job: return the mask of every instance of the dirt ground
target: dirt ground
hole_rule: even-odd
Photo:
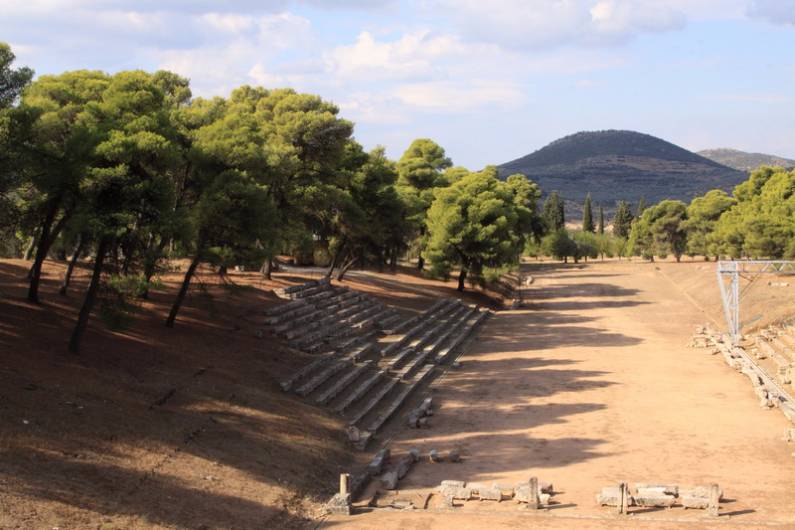
[[[89,275],[85,262],[77,269],[68,298],[56,294],[65,264],[51,261],[45,263],[40,305],[27,304],[25,275],[30,263],[20,260],[0,260],[0,529],[252,528],[301,528],[312,525],[338,482],[338,473],[359,465],[366,455],[353,452],[345,441],[343,419],[280,390],[277,383],[312,360],[312,356],[287,348],[266,336],[258,339],[263,309],[280,302],[270,291],[275,287],[299,283],[320,274],[316,272],[280,272],[266,282],[258,272],[230,272],[225,281],[207,267],[200,270],[173,330],[162,325],[187,264],[172,262],[173,271],[162,276],[162,282],[119,329],[109,329],[95,310],[79,356],[67,355],[66,346]],[[426,308],[433,297],[454,295],[454,284],[420,278],[410,268],[394,274],[353,271],[345,285],[367,291],[408,315]],[[466,293],[469,302],[491,303],[482,293]]]
[[[391,444],[393,452],[461,449],[465,461],[459,464],[419,462],[400,484],[400,490],[390,498],[418,502],[444,479],[513,485],[534,475],[555,485],[554,507],[546,512],[526,514],[512,502],[497,503],[469,501],[447,513],[440,509],[438,496],[431,497],[428,511],[362,510],[350,518],[329,518],[324,528],[428,529],[511,528],[527,527],[588,528],[795,527],[795,448],[781,440],[790,423],[776,410],[762,410],[746,378],[727,367],[721,358],[686,346],[696,326],[712,319],[722,326],[714,264],[613,262],[577,266],[527,265],[536,282],[526,292],[527,308],[499,313],[488,322],[461,361],[462,365],[433,385],[437,410],[428,429],[402,431]],[[681,485],[720,484],[726,494],[719,520],[706,520],[700,511],[640,509],[628,520],[617,520],[609,508],[596,507],[594,497],[600,488],[623,481],[676,483]],[[792,299],[758,287],[753,310],[792,313]]]

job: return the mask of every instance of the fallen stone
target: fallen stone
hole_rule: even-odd
[[[388,490],[392,490],[396,489],[398,481],[398,475],[397,471],[390,471],[383,474],[380,479],[382,484],[384,488]]]
[[[429,426],[429,418],[427,417],[422,417],[424,418],[420,418],[417,422],[417,427],[420,428],[425,428]]]
[[[689,509],[707,509],[709,505],[709,499],[701,497],[695,497],[688,495],[680,495],[678,501],[684,508]]]
[[[420,457],[420,453],[419,449],[415,448],[411,448],[408,453],[412,458],[414,462],[418,462]]]
[[[649,493],[643,494],[639,493],[633,497],[635,506],[648,507],[671,507],[676,501],[676,497],[670,495]]]
[[[388,460],[390,456],[390,451],[388,448],[384,448],[379,450],[368,465],[367,470],[371,477],[381,473],[384,465]]]
[[[710,486],[698,486],[693,488],[679,491],[681,497],[687,496],[688,497],[709,499],[710,493]],[[718,499],[721,500],[723,499],[723,491],[719,487],[718,494]]]
[[[452,449],[454,450],[450,450],[447,454],[447,458],[449,462],[457,463],[461,461],[460,451],[456,449]]]
[[[414,505],[411,501],[405,500],[397,500],[392,502],[391,507],[397,509],[415,509]]]
[[[402,479],[408,472],[415,461],[412,455],[407,455],[400,459],[395,469],[396,474],[398,479]]]
[[[539,491],[542,493],[553,494],[554,492],[554,488],[552,483],[544,482],[539,482]]]
[[[500,489],[492,486],[493,487],[479,487],[477,494],[481,501],[488,500],[500,502],[502,499],[502,493]]]
[[[597,503],[602,506],[619,506],[621,503],[621,494],[619,486],[610,486],[606,487],[603,487],[601,491],[596,496]],[[629,496],[628,501],[628,505],[630,506],[634,505],[632,496]]]
[[[507,498],[508,499],[513,498],[515,492],[515,488],[511,486],[503,484],[495,483],[491,486],[500,490],[503,498]]]
[[[437,450],[431,450],[428,455],[429,457],[429,461],[433,463],[437,463],[441,461],[442,459]]]
[[[466,486],[466,482],[462,481],[452,480],[443,480],[440,485],[440,488],[447,487],[453,487],[462,488]]]
[[[517,502],[522,503],[531,503],[530,485],[527,483],[522,483],[514,489],[513,499]],[[539,493],[538,500],[539,505],[548,505],[552,496],[547,493]]]
[[[679,488],[678,485],[668,484],[660,484],[636,483],[635,486],[638,495],[668,495],[677,496],[679,492]]]

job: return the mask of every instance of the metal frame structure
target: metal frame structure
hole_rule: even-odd
[[[752,283],[757,277],[763,274],[790,275],[795,275],[795,261],[775,260],[743,260],[741,261],[719,261],[716,270],[717,278],[720,289],[725,316],[733,344],[738,345],[740,338],[740,300],[741,296],[740,285],[740,277],[747,279]]]

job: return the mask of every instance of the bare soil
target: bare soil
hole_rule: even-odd
[[[345,443],[343,419],[279,390],[278,382],[311,361],[312,357],[257,335],[264,309],[279,302],[270,289],[307,280],[312,274],[276,273],[273,281],[264,281],[259,273],[231,273],[223,280],[210,269],[201,269],[173,330],[162,325],[187,264],[177,262],[148,300],[141,303],[123,330],[109,330],[95,311],[79,356],[67,355],[66,345],[79,308],[89,272],[85,263],[77,269],[68,298],[56,294],[65,264],[48,261],[45,265],[40,306],[25,301],[27,261],[1,260],[0,271],[0,528],[106,528],[296,528],[311,525],[338,482],[338,473],[356,466],[366,455],[354,453]],[[352,273],[346,285],[368,291],[408,314],[426,308],[431,297],[454,294],[454,284],[423,279],[408,268],[396,274]],[[468,293],[469,301],[491,302],[482,293]]]
[[[536,280],[526,292],[527,308],[499,313],[487,322],[456,368],[432,385],[437,410],[428,429],[401,431],[391,445],[393,452],[460,449],[465,458],[462,464],[419,462],[401,483],[398,493],[385,493],[383,500],[408,500],[418,504],[444,479],[513,485],[534,475],[555,485],[554,507],[536,514],[520,511],[513,502],[467,502],[445,513],[437,496],[431,496],[427,512],[364,508],[352,518],[331,518],[324,527],[446,529],[544,527],[624,528],[795,527],[795,448],[781,440],[790,424],[778,410],[762,410],[746,378],[727,367],[720,356],[711,356],[706,350],[686,348],[696,325],[712,320],[723,328],[714,264],[699,263],[596,262],[585,265],[533,264],[526,267]],[[682,485],[720,484],[726,494],[719,520],[707,520],[702,511],[640,509],[629,519],[618,520],[610,508],[597,507],[594,496],[601,488],[622,481],[676,483]],[[795,311],[781,289],[768,289],[753,286],[753,303],[763,314],[760,323]]]

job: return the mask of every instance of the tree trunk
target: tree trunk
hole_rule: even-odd
[[[30,261],[33,256],[33,252],[36,247],[38,241],[38,237],[40,229],[38,226],[34,231],[34,232],[26,249],[24,255],[24,261]]]
[[[85,245],[86,238],[82,233],[78,237],[78,241],[64,275],[62,284],[59,290],[59,295],[66,296],[74,268]]]
[[[68,216],[65,212],[54,228],[52,225],[59,208],[60,200],[53,199],[42,224],[37,246],[36,254],[34,262],[29,274],[30,281],[28,293],[28,301],[35,303],[39,303],[38,293],[40,282],[42,265],[45,258],[53,241],[58,235],[66,223]]]
[[[417,268],[420,272],[421,271],[424,269],[425,260],[424,259],[422,255],[421,255],[418,257]]]
[[[85,298],[79,314],[77,322],[69,342],[68,351],[74,354],[78,353],[81,340],[85,332],[92,308],[95,302],[97,291],[99,287],[101,278],[103,264],[110,240],[105,236],[99,242],[95,259],[91,280],[87,290]]]
[[[396,272],[397,268],[397,247],[395,246],[391,248],[390,261],[389,265],[392,272]]]
[[[173,328],[175,320],[189,288],[191,280],[201,260],[200,258],[202,253],[201,249],[198,249],[187,271],[180,289],[178,293],[169,315],[165,323],[166,327]]]
[[[467,271],[465,267],[461,267],[458,278],[458,285],[457,289],[459,292],[463,292],[465,288],[465,282],[467,274]]]
[[[356,262],[359,258],[352,256],[344,265],[340,270],[337,276],[337,281],[343,281],[344,277],[347,272]]]
[[[144,266],[145,285],[144,290],[141,294],[141,299],[148,299],[149,286],[151,279],[156,271],[157,262],[160,256],[162,256],[163,251],[168,243],[169,239],[163,237],[155,248],[150,244],[147,249]]]
[[[343,241],[340,247],[335,254],[328,269],[326,270],[325,278],[330,278],[333,273],[334,269],[339,265],[339,262],[343,255],[347,241],[347,238],[343,240]]]
[[[264,261],[262,266],[260,270],[261,274],[268,280],[272,279],[271,275],[273,267],[272,260],[269,258]]]

